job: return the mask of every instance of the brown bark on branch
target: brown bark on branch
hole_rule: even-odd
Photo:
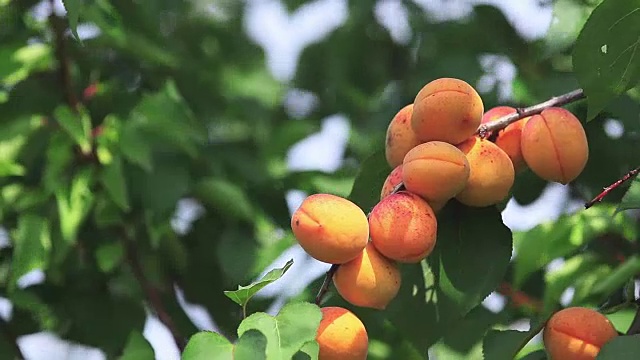
[[[126,251],[126,256],[127,262],[131,269],[137,281],[141,287],[148,302],[150,307],[154,311],[160,322],[164,324],[170,332],[177,346],[182,353],[186,345],[185,339],[180,333],[176,325],[163,304],[160,292],[147,278],[141,265],[135,244],[129,239],[125,237],[123,239]]]
[[[54,0],[49,1],[51,12],[49,19],[49,23],[54,34],[56,58],[59,64],[59,79],[62,86],[65,101],[70,108],[74,111],[78,112],[79,100],[74,90],[71,72],[71,61],[67,51],[67,44],[65,38],[65,32],[67,28],[65,19],[58,17],[54,12]]]
[[[478,128],[477,133],[481,138],[486,138],[487,135],[493,131],[501,129],[518,120],[540,113],[544,110],[551,107],[561,106],[586,98],[582,89],[577,89],[568,93],[554,97],[548,100],[538,104],[524,108],[517,108],[515,113],[504,116],[490,122],[483,124]]]
[[[585,209],[587,209],[594,205],[594,204],[603,200],[605,196],[607,196],[610,192],[637,175],[640,171],[640,166],[630,171],[621,178],[612,184],[604,188],[603,191],[594,198],[586,203],[585,204]]]
[[[326,274],[323,282],[315,299],[315,304],[319,306],[327,292],[328,292],[330,284],[339,266],[338,264],[333,264],[327,272]]]

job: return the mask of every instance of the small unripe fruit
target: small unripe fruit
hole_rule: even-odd
[[[406,191],[402,191],[386,197],[377,204],[370,213],[369,222],[371,242],[382,255],[390,259],[406,263],[415,263],[419,262],[431,253],[436,243],[437,227],[437,222],[435,214],[427,202],[417,195]]]
[[[366,360],[368,352],[368,336],[364,325],[360,319],[354,314],[348,310],[340,307],[321,307],[322,317],[317,333],[316,340],[319,345],[319,360]]]
[[[466,186],[470,171],[469,164],[463,152],[451,144],[439,141],[433,141],[418,145],[407,153],[404,160],[402,174],[404,184],[407,190],[418,195],[431,202],[441,203],[452,198]]]
[[[456,199],[465,205],[477,207],[482,207],[494,205],[505,199],[508,195],[515,181],[515,174],[513,166],[507,154],[495,144],[485,139],[481,139],[477,136],[473,136],[463,143],[458,145],[461,151],[465,153],[470,166],[470,174],[465,188],[460,193],[456,195]]]
[[[320,261],[333,264],[340,264],[350,261],[359,255],[368,243],[369,231],[367,218],[363,211],[354,203],[346,199],[330,194],[315,194],[306,198],[292,216],[291,225],[292,230],[301,247],[311,256]]]
[[[548,321],[543,332],[543,339],[545,348],[550,357],[550,360],[595,360],[602,346],[618,335],[617,331],[606,317],[597,311],[588,308],[578,307],[571,307],[556,312]]]
[[[333,281],[338,292],[345,300],[354,305],[364,307],[382,310],[395,298],[399,290],[401,283],[401,277],[399,269],[395,263],[381,255],[371,242],[369,243],[361,255],[350,261],[339,266],[334,276]]]
[[[533,172],[544,180],[567,184],[580,175],[587,163],[589,152],[586,135],[581,123],[571,112],[563,108],[554,107],[543,110],[540,114],[532,116],[527,122],[522,130],[521,140],[522,154],[525,162]]]
[[[402,168],[403,170],[402,164],[394,168],[391,172],[387,177],[382,187],[380,198],[381,200],[393,192],[394,188],[402,182]]]
[[[392,168],[401,164],[407,152],[417,145],[421,143],[417,138],[411,126],[411,119],[413,107],[413,104],[409,104],[401,109],[394,117],[391,121],[387,129],[385,147],[385,155],[388,163]]]
[[[414,107],[411,121],[412,127],[418,140],[422,142],[433,141],[442,141],[454,144],[458,144],[475,133],[480,124],[484,109],[482,99],[474,88],[463,80],[452,78],[441,78],[430,82],[421,89],[414,100]]]

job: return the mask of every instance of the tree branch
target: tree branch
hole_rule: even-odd
[[[13,333],[9,327],[9,325],[6,320],[0,316],[0,330],[5,339],[10,345],[15,353],[16,359],[24,360],[25,357],[20,348],[18,344],[18,340],[17,336]]]
[[[49,22],[54,34],[55,42],[55,52],[59,65],[59,77],[66,103],[74,111],[78,111],[79,101],[74,90],[71,72],[71,60],[67,52],[67,44],[65,38],[65,32],[67,28],[65,20],[55,15],[54,8],[54,0],[49,1],[51,12],[49,18]]]
[[[158,318],[167,328],[170,332],[177,346],[182,353],[186,345],[185,339],[178,330],[176,325],[164,306],[158,289],[149,281],[145,275],[138,256],[137,250],[134,243],[126,235],[123,238],[125,245],[127,261],[137,281],[140,285],[151,308],[156,314]]]
[[[517,108],[515,113],[504,116],[492,121],[480,125],[476,133],[482,138],[484,138],[493,131],[501,129],[518,120],[540,113],[547,108],[565,105],[585,98],[585,95],[582,89],[578,89],[570,92],[550,99],[541,103],[525,108]]]
[[[326,274],[323,282],[315,299],[315,304],[319,306],[320,306],[321,303],[328,290],[333,277],[339,266],[338,264],[333,264],[327,272]]]
[[[585,204],[585,209],[592,207],[596,203],[602,201],[604,197],[608,195],[611,191],[615,189],[630,179],[636,176],[640,171],[640,166],[630,171],[621,178],[609,186],[604,188],[603,191],[594,198],[586,203]]]

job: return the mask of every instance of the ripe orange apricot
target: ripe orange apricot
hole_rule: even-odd
[[[361,255],[350,261],[339,266],[333,278],[334,284],[338,292],[345,300],[354,305],[364,307],[382,310],[395,298],[399,290],[401,283],[401,278],[400,271],[396,264],[379,253],[379,252],[370,242],[361,254]]]
[[[368,335],[364,325],[360,319],[354,314],[348,310],[340,307],[326,307],[321,308],[322,318],[317,332],[316,339],[319,345],[319,360],[366,360],[368,352]]]
[[[447,201],[465,188],[470,172],[469,164],[464,153],[454,146],[448,143],[439,141],[432,141],[415,146],[405,157],[403,164],[402,177],[405,186],[408,191],[419,195],[428,201],[437,203]]]
[[[405,263],[415,263],[419,262],[431,253],[436,243],[437,227],[436,215],[427,202],[417,195],[407,191],[402,191],[388,196],[379,202],[372,210],[369,216],[369,223],[371,242],[382,255],[390,259]]]
[[[488,140],[473,136],[466,141],[458,145],[461,151],[466,155],[470,168],[470,174],[466,186],[460,193],[456,195],[456,199],[462,203],[469,206],[482,207],[494,205],[505,199],[508,195],[515,181],[515,172],[511,161],[506,153],[496,145]]]
[[[540,114],[532,116],[527,122],[522,130],[521,140],[522,154],[525,162],[533,172],[544,180],[567,184],[579,176],[586,165],[589,154],[588,144],[584,128],[578,119],[569,111],[563,108],[553,107],[543,110]]]
[[[418,93],[414,101],[414,107],[411,122],[412,127],[418,140],[424,142],[437,140],[454,144],[458,144],[475,133],[480,124],[484,109],[481,97],[473,87],[463,80],[452,78],[441,78],[432,81],[425,85]]]
[[[392,168],[401,164],[406,153],[421,142],[417,138],[411,126],[411,118],[413,110],[413,104],[409,104],[402,108],[394,117],[387,128],[385,146],[385,155],[388,163]]]
[[[522,153],[521,146],[521,138],[522,130],[529,118],[525,118],[510,124],[499,132],[495,142],[495,144],[503,150],[510,158],[516,172],[523,170],[526,166]]]
[[[333,264],[341,264],[349,261],[357,257],[365,247],[368,241],[369,231],[367,218],[363,211],[354,203],[346,199],[330,194],[315,194],[306,198],[294,213],[291,220],[291,228],[301,247],[311,256],[320,261]]]
[[[400,183],[402,182],[402,168],[403,170],[402,163],[393,169],[387,177],[382,187],[380,198],[381,199],[392,193],[393,189]]]
[[[556,312],[548,321],[543,332],[543,339],[546,350],[550,356],[550,360],[592,360],[596,358],[602,346],[609,341],[618,335],[616,330],[606,316],[592,309],[580,307],[571,307]]]

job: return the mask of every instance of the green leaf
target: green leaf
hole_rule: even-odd
[[[14,251],[11,267],[11,285],[15,286],[20,277],[33,270],[38,269],[46,269],[51,249],[51,243],[50,226],[47,219],[33,214],[25,214],[19,217],[17,228],[12,236]]]
[[[640,208],[640,179],[636,176],[631,183],[630,187],[627,190],[625,194],[619,204],[616,210],[616,213],[627,210],[632,209],[636,209]]]
[[[126,122],[122,128],[119,141],[120,149],[124,157],[131,162],[138,165],[147,172],[151,172],[153,169],[152,154],[152,149],[148,139],[140,129],[143,127],[130,122]]]
[[[512,242],[511,231],[503,224],[500,212],[494,207],[474,208],[457,203],[441,212],[438,217],[438,236],[434,254],[428,258],[433,267],[434,256],[439,258],[440,289],[455,301],[463,315],[482,302],[484,298],[491,293],[505,276],[512,252]]]
[[[191,337],[181,357],[182,360],[234,360],[233,354],[234,346],[223,336],[214,332],[204,331],[197,333]]]
[[[541,331],[545,324],[545,322],[539,322],[535,324],[532,323],[532,325],[529,331],[508,330],[490,330],[485,336],[483,342],[483,349],[484,359],[499,360],[513,360],[521,349],[537,334]]]
[[[277,316],[273,317],[265,313],[255,313],[245,319],[238,327],[238,336],[242,337],[245,332],[254,329],[263,333],[267,339],[267,346],[266,355],[268,360],[285,360],[289,359],[301,349],[310,341],[315,341],[316,333],[322,317],[319,307],[314,304],[303,302],[297,302],[293,303],[289,303],[282,308]]]
[[[69,188],[58,188],[55,195],[58,207],[60,222],[60,229],[64,240],[68,243],[73,243],[76,241],[77,233],[85,218],[88,214],[92,207],[94,202],[94,196],[91,190],[91,185],[93,181],[93,172],[89,169],[85,169],[79,172],[73,180]]]
[[[88,114],[83,111],[77,114],[72,111],[68,106],[61,105],[56,108],[54,112],[54,116],[60,125],[80,147],[83,153],[88,154],[91,150],[91,120]]]
[[[77,28],[80,10],[83,4],[82,0],[62,0],[62,1],[67,12],[67,17],[69,22],[69,26],[72,33],[76,39],[80,42],[82,42],[77,32]]]
[[[150,344],[139,331],[132,331],[129,336],[128,342],[124,349],[123,354],[120,360],[151,360],[155,359],[155,354],[153,349]]]
[[[232,217],[242,219],[252,223],[254,219],[254,210],[251,201],[247,196],[243,189],[238,185],[223,179],[209,178],[205,178],[195,186],[195,195],[206,204],[216,208],[221,214],[227,214]]]
[[[237,304],[245,308],[249,300],[261,289],[282,277],[293,264],[293,260],[289,260],[282,268],[273,269],[266,274],[259,280],[247,286],[238,286],[238,290],[232,291],[224,291],[224,294]]]
[[[110,164],[104,166],[101,173],[100,179],[111,198],[123,211],[128,211],[130,207],[127,186],[122,164],[122,159],[118,156],[114,156],[111,160]]]
[[[619,336],[606,343],[601,349],[596,358],[598,360],[611,360],[634,359],[640,354],[640,335],[631,335],[627,336]]]
[[[267,337],[261,332],[253,329],[245,332],[239,338],[234,346],[234,360],[266,360]]]
[[[361,164],[359,172],[354,181],[352,189],[348,199],[350,200],[367,212],[375,206],[380,201],[380,192],[386,178],[392,170],[389,166],[386,159],[384,149],[379,149],[370,156]]]
[[[576,41],[573,56],[574,70],[578,79],[586,94],[588,103],[588,120],[592,119],[599,113],[616,97],[637,84],[640,79],[640,0],[619,1],[615,0],[605,0],[594,9]]]
[[[556,0],[553,4],[553,17],[544,39],[546,45],[552,53],[561,51],[573,45],[580,32],[593,9],[593,6],[587,6],[585,3],[573,0]]]
[[[96,260],[101,271],[106,273],[110,272],[114,269],[121,263],[124,256],[124,249],[121,242],[113,242],[112,243],[102,244],[96,251]]]
[[[546,360],[547,358],[547,354],[545,350],[538,350],[531,352],[524,356],[518,359],[521,360]]]
[[[314,340],[306,343],[303,346],[292,358],[294,360],[318,360],[319,352],[319,346],[318,342]]]

